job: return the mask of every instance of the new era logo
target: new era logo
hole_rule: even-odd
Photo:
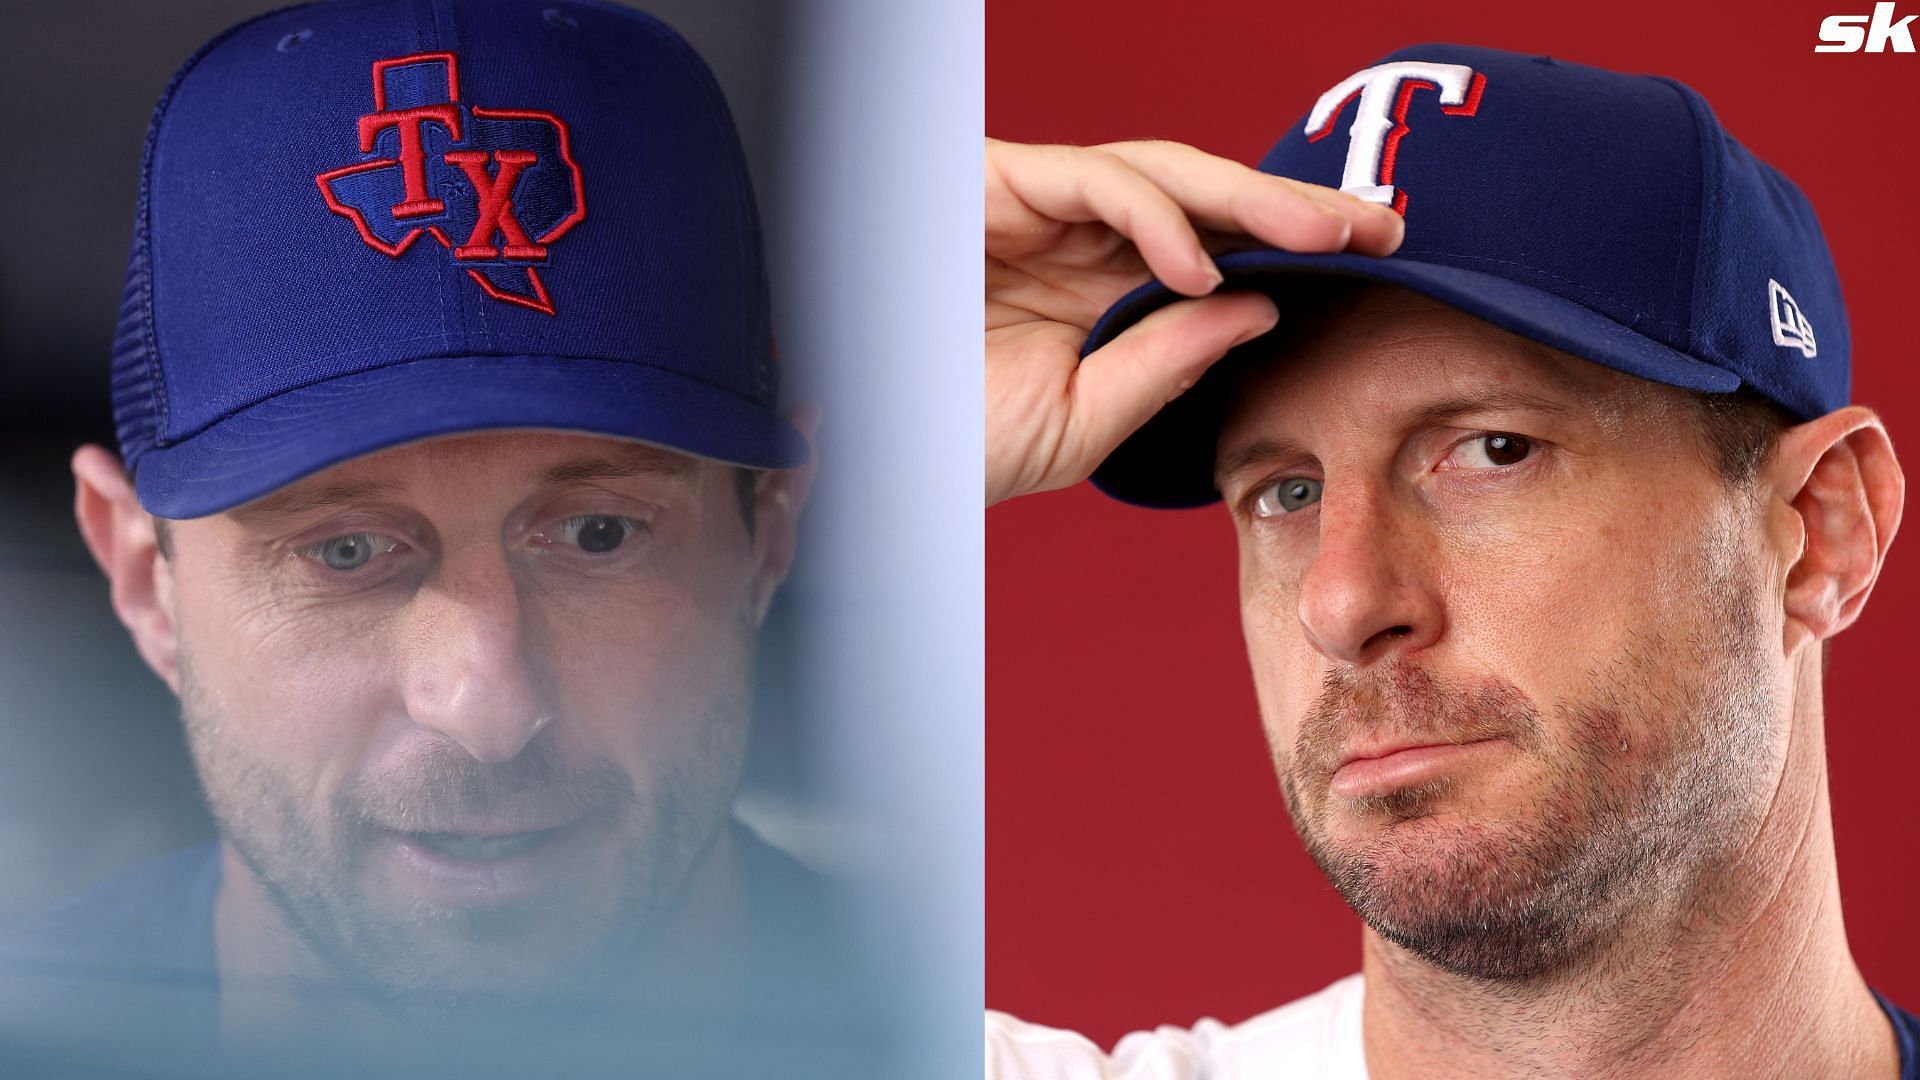
[[[1773,342],[1778,346],[1797,348],[1807,358],[1815,358],[1817,350],[1813,328],[1795,300],[1776,280],[1768,279]]]

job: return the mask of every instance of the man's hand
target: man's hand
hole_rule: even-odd
[[[1222,280],[1211,254],[1256,244],[1306,252],[1354,251],[1383,256],[1399,246],[1404,224],[1394,211],[1328,189],[1262,173],[1187,146],[1163,142],[1129,142],[1090,147],[1020,145],[988,139],[985,164],[986,502],[1067,486],[1086,478],[1115,447],[1234,346],[1270,330],[1278,317],[1272,300],[1254,292],[1209,296]],[[1188,298],[1158,310],[1080,363],[1077,352],[1102,311],[1153,276]]]

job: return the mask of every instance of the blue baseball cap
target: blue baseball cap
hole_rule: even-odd
[[[1400,50],[1328,89],[1262,160],[1260,171],[1331,187],[1396,208],[1406,219],[1405,241],[1391,257],[1241,250],[1216,259],[1228,289],[1261,289],[1282,297],[1299,275],[1329,275],[1392,284],[1420,293],[1534,341],[1641,378],[1708,393],[1749,388],[1802,419],[1844,406],[1850,393],[1850,337],[1837,274],[1811,205],[1794,184],[1727,135],[1700,94],[1668,78],[1627,75],[1541,57],[1456,45],[1422,45]],[[1115,498],[1150,507],[1193,507],[1219,499],[1212,480],[1216,439],[1230,392],[1218,367],[1124,442],[1093,474],[1094,485]],[[1121,298],[1098,321],[1081,351],[1083,358],[1154,310],[1181,298],[1156,280]]]
[[[631,439],[750,468],[788,468],[806,460],[807,443],[776,411],[778,388],[762,242],[746,165],[724,99],[709,71],[682,38],[650,16],[597,0],[333,0],[276,11],[227,30],[192,56],[163,93],[148,132],[127,282],[114,348],[112,386],[118,438],[142,506],[164,518],[220,513],[348,458],[435,436],[490,429],[549,429]]]

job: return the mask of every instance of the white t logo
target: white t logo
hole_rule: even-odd
[[[1348,132],[1349,144],[1340,190],[1367,200],[1389,205],[1404,215],[1407,196],[1392,185],[1398,143],[1408,130],[1405,117],[1414,92],[1423,87],[1438,90],[1443,114],[1472,117],[1478,109],[1486,77],[1463,65],[1402,61],[1364,69],[1331,88],[1317,100],[1306,123],[1308,141],[1317,141],[1327,136],[1349,100],[1359,97],[1355,118]]]

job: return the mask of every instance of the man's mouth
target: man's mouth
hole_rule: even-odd
[[[485,907],[529,901],[537,895],[551,895],[566,882],[590,871],[598,833],[585,819],[538,829],[516,829],[505,823],[448,831],[387,832],[384,846],[390,865],[409,890],[433,903],[463,907]]]
[[[1342,764],[1330,778],[1329,789],[1337,798],[1356,799],[1385,796],[1399,791],[1428,784],[1473,767],[1501,747],[1510,745],[1506,739],[1494,737],[1462,742],[1413,742],[1356,749],[1348,752]]]
[[[502,859],[533,850],[547,843],[559,830],[554,828],[533,831],[487,836],[448,832],[422,832],[408,834],[410,838],[420,845],[453,858],[472,861],[485,861]]]

